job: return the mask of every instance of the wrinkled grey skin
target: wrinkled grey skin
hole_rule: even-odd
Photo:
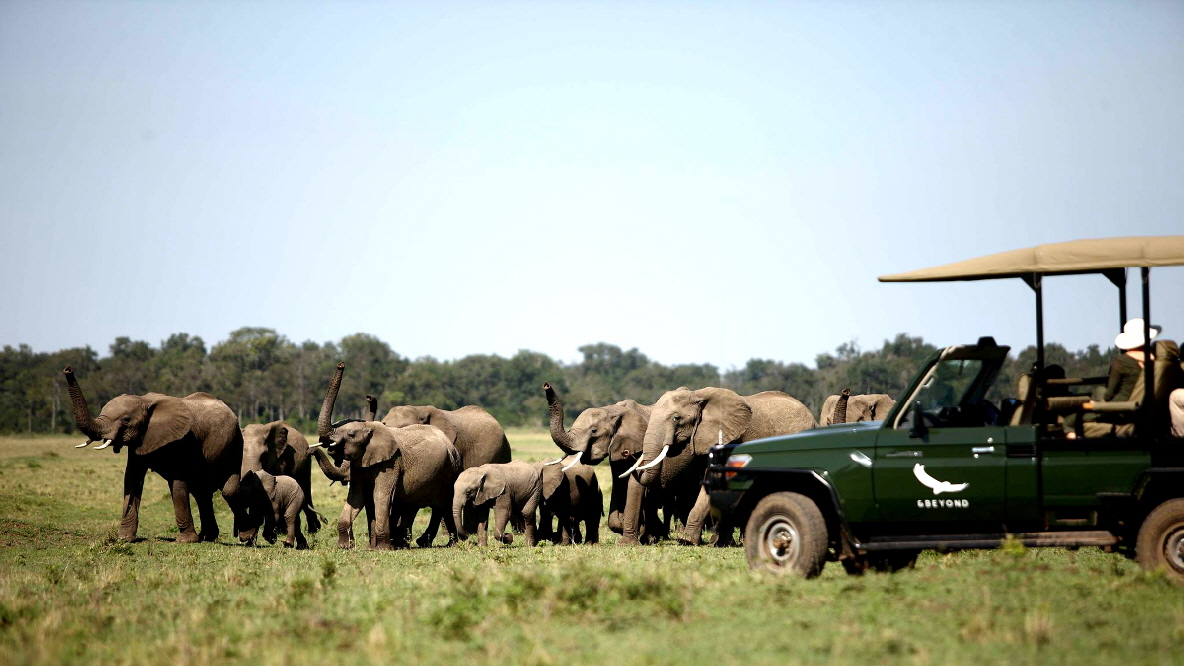
[[[269,542],[275,543],[275,530],[281,530],[286,535],[283,544],[286,548],[307,549],[308,544],[300,529],[300,512],[305,508],[305,498],[303,490],[296,479],[287,475],[274,476],[265,471],[249,470],[242,475],[240,492],[246,493],[247,502],[252,508],[252,514],[258,508],[259,518],[252,517],[252,523],[265,525],[264,536]]]
[[[535,468],[541,472],[542,488],[542,498],[539,509],[541,538],[549,538],[555,543],[566,545],[582,542],[580,526],[583,522],[587,544],[598,544],[600,519],[603,514],[603,500],[594,468],[588,465],[578,464],[564,471],[561,464],[549,465],[535,462]],[[552,517],[558,520],[558,531],[552,529]]]
[[[392,407],[382,419],[382,423],[395,428],[418,424],[433,426],[441,430],[455,446],[461,458],[461,470],[487,464],[506,463],[512,460],[510,448],[503,430],[496,418],[479,406],[471,405],[455,410],[442,410],[430,405],[424,406],[403,405]],[[439,516],[434,516],[428,529],[416,541],[422,546],[430,545],[436,534]],[[415,517],[414,512],[399,519],[399,531],[409,533]],[[477,518],[465,512],[465,525],[474,530]],[[377,409],[377,402],[373,401],[370,408]]]
[[[645,436],[643,466],[657,460],[663,448],[668,447],[666,457],[654,467],[633,472],[628,495],[621,544],[638,544],[637,522],[641,507],[642,488],[657,486],[683,496],[698,485],[695,503],[688,516],[680,542],[698,545],[709,508],[709,500],[701,485],[709,449],[720,440],[724,443],[743,442],[770,436],[793,433],[815,427],[815,419],[803,403],[782,392],[768,391],[749,396],[741,396],[730,390],[710,387],[694,391],[681,387],[663,395],[653,407]],[[720,525],[721,542],[730,543],[731,525]]]
[[[443,410],[430,406],[397,406],[390,409],[381,421],[386,425],[395,428],[418,424],[435,426],[448,437],[459,453],[463,469],[491,463],[506,463],[511,461],[511,451],[503,429],[495,418],[479,406],[471,405],[452,411]]]
[[[613,483],[610,495],[608,526],[613,532],[621,533],[629,479],[619,479],[620,474],[632,467],[641,453],[651,407],[632,400],[625,400],[603,407],[586,409],[577,417],[570,430],[565,430],[563,408],[556,392],[548,382],[543,387],[549,408],[551,437],[556,446],[567,455],[579,454],[581,464],[597,465],[607,458],[612,472]],[[643,498],[644,510],[640,528],[643,535],[657,536],[665,526],[657,519],[657,510],[661,503],[661,490],[656,488],[652,490],[647,489]]]
[[[131,542],[137,538],[139,512],[145,476],[148,470],[155,471],[168,482],[181,543],[217,540],[219,530],[213,507],[213,493],[219,490],[234,514],[236,532],[240,530],[246,518],[245,505],[237,495],[243,446],[236,415],[221,401],[206,393],[196,393],[180,398],[154,393],[117,396],[104,405],[98,417],[91,417],[84,397],[71,368],[64,369],[77,427],[92,441],[111,440],[114,453],[128,447],[127,465],[124,472],[122,518],[117,532],[120,539]],[[192,493],[200,510],[201,532],[195,531],[189,499]]]
[[[528,546],[534,546],[537,542],[535,531],[535,512],[541,500],[542,488],[541,475],[536,467],[520,461],[501,464],[487,464],[465,470],[460,473],[453,487],[452,510],[452,521],[458,525],[460,538],[464,540],[468,536],[463,526],[462,513],[466,507],[475,509],[486,515],[492,504],[495,516],[494,539],[505,544],[512,543],[512,535],[506,532],[507,523],[515,516],[522,520],[524,537]],[[478,544],[485,547],[488,543],[486,526],[483,519],[478,525]]]
[[[421,424],[396,429],[376,421],[347,421],[335,425],[331,423],[332,412],[344,371],[345,363],[340,363],[331,381],[318,421],[318,444],[312,447],[322,469],[328,469],[330,478],[344,474],[332,464],[331,453],[322,449],[339,450],[349,464],[349,493],[338,522],[338,546],[350,549],[354,544],[352,526],[358,514],[366,510],[371,547],[380,550],[392,549],[391,532],[392,522],[422,507],[432,507],[434,526],[442,519],[449,534],[449,543],[455,542],[456,534],[450,511],[453,484],[460,470],[460,459],[455,447],[438,428]]]
[[[895,400],[890,395],[884,394],[863,394],[850,396],[847,406],[846,423],[881,420],[886,416],[895,404]],[[831,395],[826,399],[821,410],[818,426],[825,426],[834,424],[833,416],[836,404],[839,399],[839,395]]]
[[[243,441],[243,458],[240,475],[244,477],[247,471],[264,471],[272,475],[292,477],[299,485],[303,493],[303,509],[310,534],[320,530],[321,520],[313,505],[311,490],[311,461],[307,440],[297,429],[282,421],[274,421],[266,424],[249,424],[242,429]]]

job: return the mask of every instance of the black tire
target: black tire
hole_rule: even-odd
[[[1136,560],[1146,570],[1162,569],[1175,582],[1184,584],[1184,499],[1178,498],[1163,502],[1147,516],[1139,530],[1136,542]]]
[[[810,578],[818,576],[823,569],[828,545],[827,530],[823,515],[813,501],[799,493],[781,492],[769,495],[760,500],[749,517],[744,534],[744,547],[750,569],[770,571],[779,574]]]

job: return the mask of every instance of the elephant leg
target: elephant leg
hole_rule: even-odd
[[[538,522],[536,530],[537,539],[554,541],[553,524],[552,514],[545,504],[540,504],[538,511]]]
[[[586,522],[586,536],[585,543],[590,544],[597,544],[599,541],[599,532],[600,516],[594,514],[587,517]]]
[[[639,541],[639,523],[645,489],[636,478],[630,477],[624,515],[622,536],[618,543],[625,545],[637,545]]]
[[[179,532],[177,543],[195,543],[200,539],[194,527],[190,504],[189,491],[186,482],[178,479],[169,481],[168,483],[173,504],[176,522]]]
[[[506,527],[509,521],[511,510],[510,501],[506,495],[503,495],[495,501],[494,513],[495,511],[495,519],[494,540],[504,543],[512,543],[512,535],[506,534]]]
[[[125,541],[135,541],[138,530],[138,515],[147,469],[136,461],[133,457],[129,456],[128,463],[125,469],[124,482],[124,494],[121,521],[118,530],[118,537]]]
[[[392,511],[394,477],[382,476],[376,480],[371,502],[367,506],[372,512],[373,528],[371,540],[371,547],[377,550],[392,550],[390,522]]]
[[[307,458],[303,464],[294,471],[294,475],[303,492],[305,500],[302,508],[305,518],[308,534],[314,534],[321,529],[321,521],[313,503],[311,487],[311,462]]]
[[[220,533],[214,509],[212,491],[206,488],[196,489],[194,498],[198,506],[200,523],[199,541],[208,542],[216,542]]]
[[[428,526],[423,534],[416,541],[417,545],[421,547],[430,547],[434,541],[438,533],[440,523],[443,518],[443,513],[449,513],[434,507],[431,510],[431,515]]]
[[[413,524],[418,511],[418,507],[407,507],[392,501],[390,509],[390,517],[391,523],[390,538],[393,548],[408,548]]]
[[[560,513],[558,516],[558,528],[560,535],[560,545],[571,545],[572,541],[572,527],[570,517],[564,513]]]
[[[447,546],[451,546],[455,544],[459,541],[459,537],[456,525],[451,511],[443,510],[445,511],[441,511],[443,523],[448,534]]]
[[[535,513],[533,511],[523,514],[522,520],[523,524],[524,537],[528,547],[533,547],[537,544],[536,523]]]
[[[691,545],[699,545],[704,522],[709,512],[710,506],[709,496],[704,488],[700,488],[700,491],[695,503],[688,516],[681,541]]]
[[[488,545],[488,520],[489,510],[487,506],[478,508],[474,507],[474,516],[477,523],[476,531],[478,538],[478,545],[483,547]]]
[[[345,549],[354,547],[354,539],[353,524],[359,514],[366,507],[366,500],[360,487],[364,484],[352,484],[338,520],[338,547]]]

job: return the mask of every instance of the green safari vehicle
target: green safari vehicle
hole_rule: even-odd
[[[1129,402],[1094,402],[1093,409],[1121,415],[1112,425],[1080,419],[1090,386],[1105,384],[1107,377],[1051,377],[1045,376],[1042,283],[1046,276],[1098,273],[1119,287],[1119,323],[1126,322],[1126,269],[1141,269],[1144,339],[1149,339],[1151,267],[1184,266],[1184,236],[1095,239],[1049,244],[881,278],[884,283],[1022,278],[1034,289],[1036,306],[1037,360],[1014,397],[997,406],[985,399],[1010,349],[989,338],[940,350],[920,368],[910,386],[882,421],[837,424],[795,434],[713,447],[704,479],[714,517],[724,525],[742,526],[749,567],[805,577],[817,576],[827,561],[839,561],[849,573],[909,567],[922,549],[996,548],[1010,537],[1030,547],[1100,547],[1132,556],[1146,568],[1161,568],[1184,583],[1184,439],[1172,438],[1167,402],[1171,390],[1184,387],[1184,372],[1176,343],[1157,339],[1154,362],[1147,363]],[[1066,426],[1064,416],[1077,412],[1076,426]]]

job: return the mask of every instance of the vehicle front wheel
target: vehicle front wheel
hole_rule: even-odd
[[[1184,499],[1178,498],[1163,503],[1151,512],[1144,521],[1139,531],[1136,542],[1136,559],[1144,569],[1163,569],[1171,579],[1179,583],[1184,583]]]
[[[818,576],[824,566],[827,547],[827,530],[823,515],[813,501],[799,493],[782,492],[769,495],[760,500],[750,515],[744,534],[744,547],[750,569],[771,571],[775,573],[810,578]]]

